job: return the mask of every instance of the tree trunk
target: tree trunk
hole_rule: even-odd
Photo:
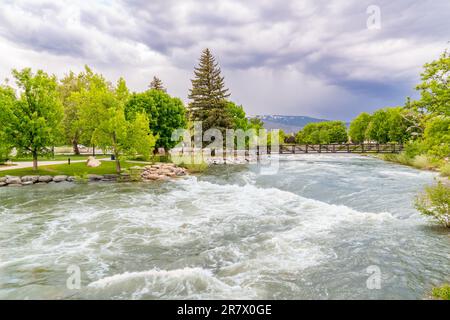
[[[36,171],[37,171],[38,167],[38,156],[36,151],[34,151],[32,152],[33,160],[33,170]]]
[[[119,175],[121,171],[121,169],[119,157],[119,153],[117,149],[116,140],[116,136],[115,131],[112,135],[113,146],[113,150],[112,150],[115,157],[116,167],[116,171]]]
[[[78,146],[78,142],[76,138],[75,137],[72,141],[73,149],[74,154],[76,155],[80,155],[80,151]]]
[[[92,154],[95,158],[95,145],[93,145],[92,148]]]
[[[116,170],[117,173],[120,174],[121,170],[120,160],[118,158],[118,154],[115,154]]]

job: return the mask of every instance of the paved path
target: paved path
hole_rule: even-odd
[[[28,168],[33,167],[33,162],[31,161],[24,161],[22,162],[13,162],[13,165],[9,166],[0,166],[0,171],[17,169]],[[47,161],[43,160],[38,162],[38,166],[54,165],[61,164],[66,164],[68,160]],[[71,160],[71,163],[75,163],[86,162],[86,159],[82,160]],[[111,159],[109,158],[105,158],[103,159],[97,159],[101,161],[107,161]]]

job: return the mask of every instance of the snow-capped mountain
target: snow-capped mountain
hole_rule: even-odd
[[[295,133],[302,129],[306,124],[313,122],[319,122],[328,121],[328,120],[309,117],[307,116],[299,116],[277,115],[258,115],[252,117],[257,117],[261,119],[264,123],[264,127],[267,129],[280,129],[287,133]]]

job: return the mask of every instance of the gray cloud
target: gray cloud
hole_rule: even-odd
[[[406,95],[414,95],[413,86],[419,79],[422,64],[437,57],[448,45],[450,25],[450,3],[446,0],[426,0],[421,2],[380,0],[376,3],[381,9],[381,30],[366,29],[367,8],[373,1],[312,1],[193,1],[146,1],[140,0],[104,1],[36,1],[20,0],[0,2],[0,48],[2,52],[0,76],[7,77],[11,68],[20,66],[45,67],[60,75],[71,69],[79,70],[85,62],[109,77],[124,76],[134,90],[144,90],[153,74],[158,74],[166,83],[170,92],[186,100],[193,68],[202,49],[208,46],[218,58],[235,102],[243,103],[248,113],[304,114],[328,118],[348,119],[363,110],[370,110],[388,105],[402,104]]]

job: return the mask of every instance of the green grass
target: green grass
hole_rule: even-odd
[[[436,287],[432,289],[432,294],[434,298],[445,300],[450,300],[450,285],[448,284],[446,284],[440,287]]]
[[[116,173],[115,165],[115,161],[102,161],[101,165],[95,168],[87,167],[84,162],[80,163],[73,163],[70,165],[66,164],[50,165],[43,165],[39,166],[37,171],[35,171],[31,168],[27,168],[6,170],[0,171],[0,177],[8,175],[14,176],[37,175],[48,175],[52,176],[59,175],[78,176],[86,174],[97,174],[101,175],[106,174],[112,174]],[[130,163],[122,161],[121,164],[122,169],[127,169],[133,166],[139,166],[139,163]]]
[[[86,160],[90,155],[79,155],[71,154],[67,155],[57,154],[56,155],[48,157],[41,157],[37,160],[40,161],[65,161],[69,158],[72,160]],[[33,160],[31,156],[21,156],[19,157],[10,158],[12,162],[18,162],[31,161]],[[104,155],[100,154],[95,157],[99,159],[104,158],[108,158],[111,156],[109,155]]]

